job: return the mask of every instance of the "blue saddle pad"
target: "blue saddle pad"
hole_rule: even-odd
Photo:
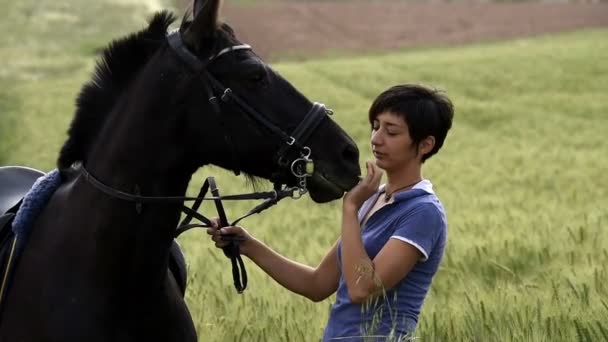
[[[16,213],[9,213],[2,218],[5,220],[0,240],[0,307],[1,307],[10,287],[11,275],[27,240],[31,227],[42,210],[52,195],[61,184],[61,178],[58,170],[53,170],[47,174],[38,178],[23,199]],[[9,232],[7,228],[9,224],[11,228]]]

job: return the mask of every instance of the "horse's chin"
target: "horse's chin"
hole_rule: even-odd
[[[325,203],[341,198],[348,189],[344,189],[333,182],[332,182],[322,175],[317,173],[315,173],[308,181],[307,185],[311,199],[317,203]]]

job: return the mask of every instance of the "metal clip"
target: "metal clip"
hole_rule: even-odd
[[[307,171],[309,167],[309,165],[307,165],[313,161],[305,157],[302,158],[299,158],[293,161],[291,165],[291,171],[294,176],[298,178],[304,178],[312,175],[305,171]],[[304,165],[304,172],[302,169],[303,163]],[[314,170],[314,165],[313,167],[313,172]]]
[[[294,176],[298,178],[309,177],[313,175],[314,171],[314,163],[312,159],[310,159],[311,151],[310,147],[303,147],[300,158],[294,160],[291,165],[291,171]],[[302,164],[304,164],[304,170],[302,170]]]
[[[221,95],[221,99],[223,102],[227,102],[229,101],[232,94],[232,90],[230,88],[226,88],[222,96]]]
[[[309,147],[305,146],[301,149],[306,153],[301,153],[302,158],[305,158],[303,159],[308,160],[311,154],[311,149]]]

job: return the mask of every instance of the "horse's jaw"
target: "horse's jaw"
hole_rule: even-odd
[[[326,203],[341,198],[344,194],[346,192],[353,188],[358,183],[358,178],[352,178],[350,181],[348,177],[341,178],[339,181],[334,181],[329,177],[321,173],[316,172],[308,179],[307,186],[312,200],[317,203]]]

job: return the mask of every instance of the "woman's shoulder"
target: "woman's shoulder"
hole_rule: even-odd
[[[417,224],[419,223],[427,227],[432,226],[438,229],[446,228],[447,224],[447,219],[445,210],[442,204],[436,195],[427,193],[405,204],[397,213],[398,219],[397,224],[405,222]]]
[[[435,211],[441,213],[445,211],[443,205],[437,195],[433,192],[428,192],[424,190],[420,189],[412,189],[398,198],[397,197],[395,203],[400,206],[402,211],[427,211],[425,210]]]

